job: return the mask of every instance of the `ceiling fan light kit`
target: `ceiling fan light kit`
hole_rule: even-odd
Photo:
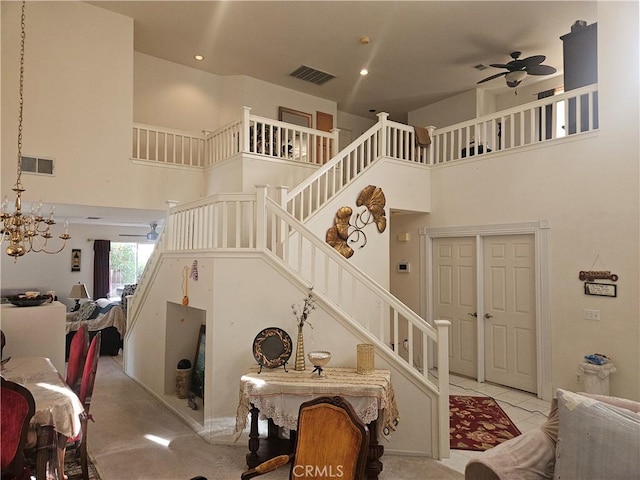
[[[498,68],[504,68],[506,71],[488,77],[477,82],[479,84],[504,76],[508,87],[514,88],[518,86],[524,79],[528,75],[540,76],[552,74],[556,72],[556,68],[546,65],[541,64],[547,58],[543,55],[534,55],[520,60],[521,52],[515,51],[510,54],[512,60],[505,64],[490,64],[491,67]]]

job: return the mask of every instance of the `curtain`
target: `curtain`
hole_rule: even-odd
[[[110,286],[109,275],[110,267],[109,263],[110,251],[110,240],[94,240],[94,274],[93,291],[94,299],[108,297]]]

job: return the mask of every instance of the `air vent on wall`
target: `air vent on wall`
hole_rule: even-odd
[[[305,65],[301,65],[298,69],[290,73],[290,76],[319,85],[321,85],[334,78],[336,76],[316,69]]]
[[[21,166],[21,170],[24,172],[41,174],[46,175],[53,175],[54,165],[53,159],[46,158],[32,157],[22,156]]]

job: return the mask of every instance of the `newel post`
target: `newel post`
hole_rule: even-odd
[[[377,114],[379,121],[380,126],[379,133],[379,144],[380,150],[377,156],[387,156],[387,133],[388,125],[387,127],[388,117],[389,113],[381,112]]]
[[[265,250],[266,246],[266,216],[267,218],[266,206],[267,192],[270,185],[256,185],[256,250]]]
[[[242,153],[246,153],[250,152],[250,115],[251,107],[244,106],[242,114],[242,136],[241,143]]]
[[[427,128],[429,135],[430,141],[431,141],[428,147],[428,165],[434,165],[435,163],[435,136],[434,138],[436,127],[434,126],[428,126]]]
[[[334,129],[331,129],[332,138],[331,142],[332,142],[329,154],[329,158],[324,160],[327,161],[331,159],[338,153],[339,149],[339,135],[340,129],[336,128],[332,128]]]
[[[450,454],[450,447],[449,432],[450,428],[449,421],[449,364],[448,339],[451,322],[447,320],[435,320],[437,335],[438,384],[439,396],[438,404],[439,420],[439,458],[449,458]]]

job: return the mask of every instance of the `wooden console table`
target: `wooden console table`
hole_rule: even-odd
[[[294,451],[298,412],[301,404],[319,396],[342,396],[351,404],[358,415],[368,427],[370,431],[369,457],[367,463],[367,479],[377,479],[383,467],[380,460],[385,448],[377,442],[380,435],[386,438],[394,431],[398,421],[398,412],[389,370],[375,370],[372,374],[364,375],[359,374],[352,368],[325,368],[326,378],[322,379],[313,376],[311,370],[286,372],[282,369],[264,370],[258,374],[258,367],[253,367],[240,379],[240,398],[236,416],[235,437],[239,438],[246,426],[248,414],[252,415],[251,420],[248,445],[249,449],[246,459],[249,468],[253,468],[264,461],[277,455]],[[258,417],[269,419],[269,431],[266,438],[260,438],[258,432]],[[279,439],[276,425],[291,431],[291,439]]]

